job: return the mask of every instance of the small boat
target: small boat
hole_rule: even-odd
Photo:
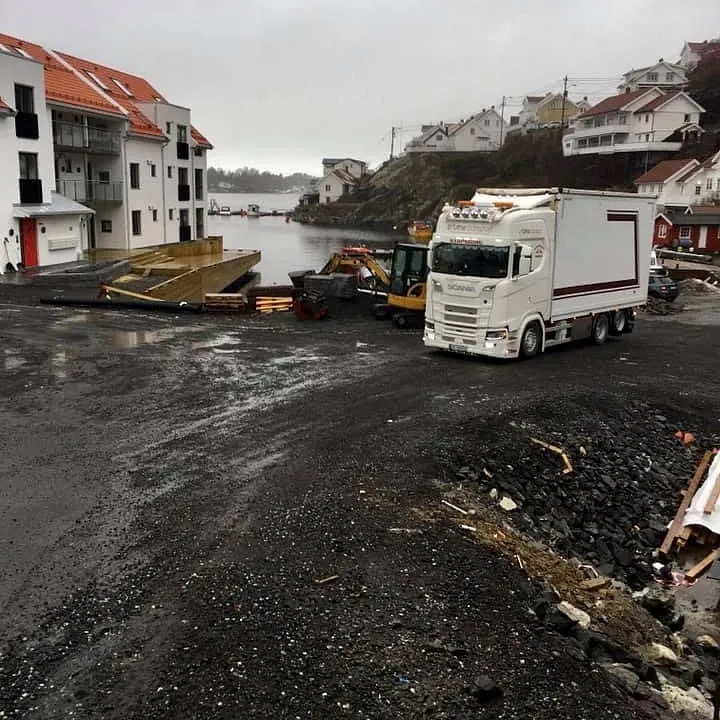
[[[259,218],[261,215],[259,205],[255,204],[248,204],[247,216],[250,218]]]
[[[428,241],[432,239],[433,231],[433,227],[432,223],[425,221],[414,221],[408,225],[408,234],[417,241]]]
[[[233,213],[231,213],[231,208],[228,206],[222,206],[220,209],[218,214],[221,216],[229,216]]]

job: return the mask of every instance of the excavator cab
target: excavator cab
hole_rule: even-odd
[[[409,243],[397,243],[393,254],[387,303],[374,306],[374,315],[380,319],[391,317],[396,327],[423,326],[426,294],[426,281],[428,270],[427,263],[428,245]]]

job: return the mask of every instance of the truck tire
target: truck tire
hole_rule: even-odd
[[[593,324],[592,333],[592,339],[594,344],[601,345],[607,341],[610,330],[610,322],[607,314],[604,313],[597,316]]]
[[[542,328],[538,322],[531,322],[526,328],[523,333],[520,346],[520,358],[529,359],[536,356],[540,351],[542,339]]]
[[[627,315],[625,310],[620,310],[613,313],[612,321],[610,329],[610,334],[614,336],[618,336],[626,332],[627,324]]]

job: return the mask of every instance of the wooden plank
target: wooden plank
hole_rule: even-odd
[[[711,451],[706,451],[697,468],[695,474],[690,482],[660,549],[664,554],[669,552],[676,537],[681,531],[684,518],[687,510],[705,472],[712,456]]]
[[[165,302],[161,299],[126,290],[121,289],[111,285],[103,284],[105,285],[101,285],[101,291],[109,294],[112,296],[114,294],[135,299],[156,302],[160,303]]]
[[[696,565],[684,574],[687,580],[694,580],[707,570],[712,563],[720,557],[720,547],[711,552]]]
[[[718,500],[720,496],[720,482],[718,478],[716,478],[715,483],[709,496],[704,508],[704,514],[711,514],[714,510]]]

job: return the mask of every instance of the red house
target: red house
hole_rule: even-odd
[[[653,246],[693,248],[698,252],[720,252],[720,206],[694,206],[684,213],[672,212],[661,213],[656,217],[653,241]]]

